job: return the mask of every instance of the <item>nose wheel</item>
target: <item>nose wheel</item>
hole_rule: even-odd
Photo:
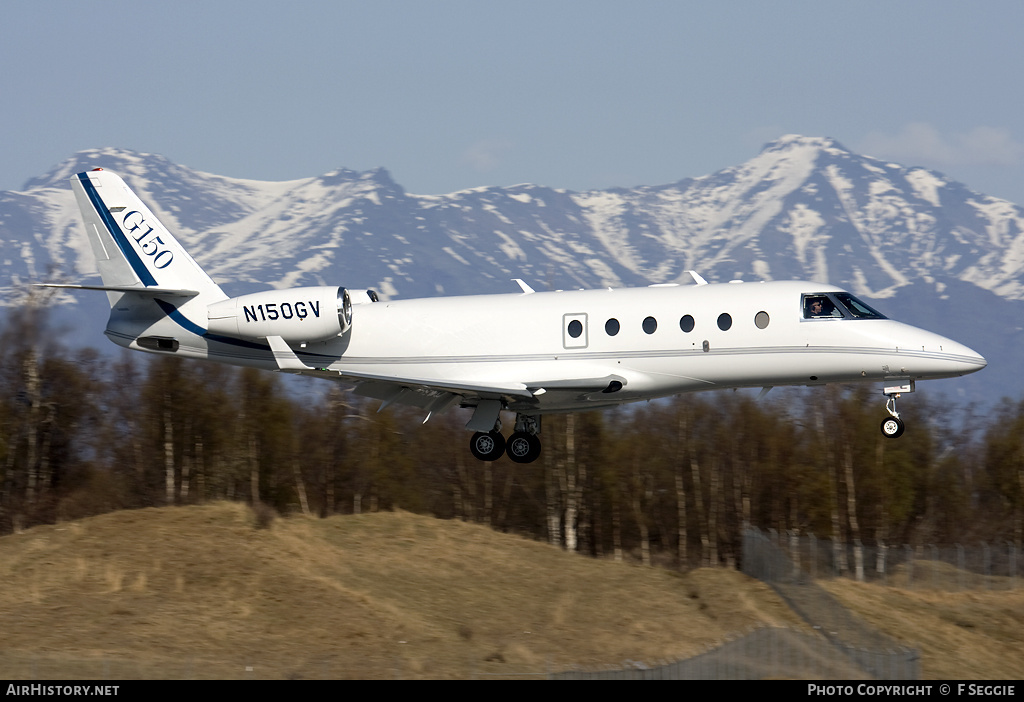
[[[904,433],[905,427],[905,423],[897,417],[889,417],[882,421],[881,426],[881,431],[887,438],[898,438]]]
[[[887,398],[886,409],[891,416],[882,421],[880,427],[882,434],[888,438],[898,438],[903,435],[905,428],[905,424],[896,409],[896,400],[903,392],[914,392],[914,383],[912,380],[908,385],[888,387],[882,389]]]

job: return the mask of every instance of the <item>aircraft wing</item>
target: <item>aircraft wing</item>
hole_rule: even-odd
[[[502,406],[518,411],[541,410],[545,399],[565,398],[567,393],[576,400],[605,404],[609,401],[610,395],[623,387],[627,381],[619,376],[595,378],[563,379],[533,383],[455,383],[429,379],[404,378],[346,371],[341,371],[341,378],[355,382],[354,393],[381,400],[381,409],[393,403],[411,405],[428,411],[425,422],[434,414],[440,414],[457,404],[476,408],[467,428],[477,431],[488,431],[493,427]]]
[[[356,372],[346,370],[341,372],[342,377],[418,388],[486,398],[497,398],[503,396],[509,396],[517,398],[534,398],[549,391],[563,391],[584,393],[603,392],[614,392],[625,386],[627,380],[617,375],[610,375],[598,378],[561,379],[548,381],[504,383],[459,383],[445,382],[434,379],[421,379]]]
[[[431,413],[445,410],[461,398],[498,400],[505,398],[515,398],[521,400],[532,400],[533,394],[524,383],[481,383],[445,381],[435,378],[422,378],[346,370],[338,372],[339,379],[351,381],[355,386],[354,390],[358,395],[383,400],[383,407],[395,402],[428,409]],[[280,371],[298,373],[317,369],[305,364],[280,336],[268,336],[267,340]]]
[[[350,379],[354,381],[368,381],[388,385],[431,392],[449,393],[459,395],[498,399],[503,396],[513,396],[519,398],[530,398],[534,396],[525,384],[519,383],[464,383],[440,381],[436,379],[402,377],[349,371],[345,370],[340,373],[342,379]]]
[[[392,403],[412,405],[434,412],[446,409],[459,400],[508,400],[512,402],[538,402],[539,397],[549,392],[583,395],[615,393],[628,383],[624,376],[608,375],[599,377],[563,378],[525,382],[462,382],[426,377],[422,378],[347,370],[341,370],[338,378],[353,382],[356,394],[382,400],[385,406]],[[270,335],[267,339],[280,370],[293,373],[316,369],[305,364],[282,338]]]
[[[382,400],[379,410],[393,403],[415,406],[428,411],[424,423],[433,415],[442,413],[457,404],[475,407],[474,414],[466,426],[473,431],[488,431],[494,427],[504,401],[506,408],[518,410],[540,409],[542,402],[541,396],[550,392],[554,395],[572,394],[576,399],[601,403],[609,397],[606,393],[616,392],[623,387],[626,381],[618,376],[595,378],[565,379],[536,383],[455,383],[429,379],[408,378],[347,371],[341,371],[340,377],[355,382],[354,392],[362,396]]]

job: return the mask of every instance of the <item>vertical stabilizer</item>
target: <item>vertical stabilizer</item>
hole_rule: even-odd
[[[75,175],[71,180],[72,185],[105,289],[126,292],[125,288],[138,289],[143,294],[157,290],[193,291],[197,301],[208,304],[227,297],[120,177],[111,171],[97,169]],[[111,293],[112,306],[118,296]]]

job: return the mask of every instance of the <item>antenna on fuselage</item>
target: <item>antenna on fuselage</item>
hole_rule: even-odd
[[[522,290],[524,294],[531,294],[536,291],[523,280],[518,278],[511,279],[518,284]]]

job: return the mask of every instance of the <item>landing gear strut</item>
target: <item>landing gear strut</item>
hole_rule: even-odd
[[[896,400],[903,392],[914,392],[914,383],[912,380],[908,385],[887,387],[883,389],[883,394],[887,395],[886,409],[891,416],[881,422],[881,432],[888,438],[897,438],[903,435],[905,428],[905,424],[896,410]]]

